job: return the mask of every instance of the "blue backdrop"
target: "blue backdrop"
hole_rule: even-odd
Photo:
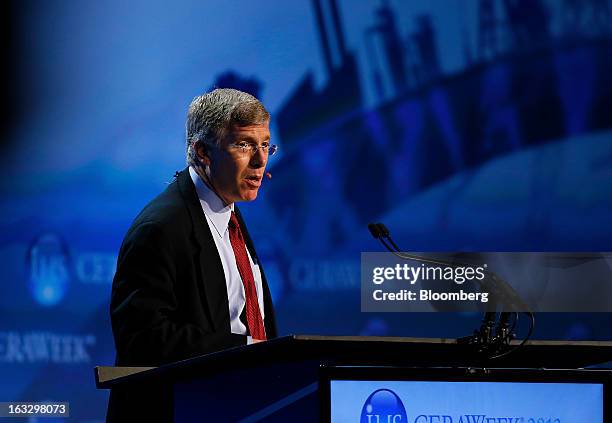
[[[479,324],[479,317],[471,314],[372,314],[359,312],[359,252],[381,250],[365,228],[370,221],[384,221],[404,251],[603,251],[612,249],[612,1],[478,0],[376,1],[320,0],[289,2],[110,1],[89,3],[68,0],[6,4],[2,106],[0,260],[2,274],[0,293],[0,400],[69,400],[74,421],[103,420],[107,394],[94,390],[92,366],[113,363],[114,349],[108,315],[109,296],[117,252],[124,233],[139,210],[170,181],[175,171],[184,167],[184,119],[190,99],[213,87],[235,87],[258,95],[271,112],[273,141],[282,147],[269,165],[274,178],[263,185],[257,202],[241,206],[270,281],[282,333],[431,336],[464,336]],[[538,315],[537,338],[580,339],[612,339],[612,319],[606,314]]]

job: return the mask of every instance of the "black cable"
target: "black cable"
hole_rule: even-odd
[[[505,335],[501,341],[500,341],[502,345],[506,344],[510,341],[511,341],[519,319],[519,314],[518,312],[517,312],[510,313],[513,315],[513,319],[512,326],[510,327]]]
[[[505,341],[511,340],[510,338],[512,337],[516,328],[519,318],[519,314],[518,312],[514,312],[514,319],[513,324],[511,328],[506,337]]]
[[[535,320],[533,312],[524,312],[530,319],[530,325],[528,333],[521,343],[515,347],[503,353],[488,357],[488,361],[489,360],[497,359],[508,355],[514,352],[520,348],[525,345],[525,344],[532,336],[535,324]]]

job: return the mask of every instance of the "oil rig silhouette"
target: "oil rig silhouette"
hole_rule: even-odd
[[[283,149],[283,158],[275,166],[275,182],[269,186],[266,195],[273,204],[283,204],[276,219],[291,226],[293,247],[321,245],[321,254],[338,247],[349,231],[388,211],[412,195],[455,174],[475,167],[497,156],[574,135],[612,128],[612,12],[609,0],[565,0],[554,3],[554,11],[541,0],[479,0],[476,8],[478,15],[475,34],[470,41],[466,30],[457,40],[463,45],[465,68],[456,74],[445,74],[441,69],[434,22],[429,15],[416,16],[412,30],[403,31],[389,2],[384,0],[375,8],[372,21],[363,34],[368,61],[366,69],[360,69],[355,53],[347,46],[337,0],[311,0],[327,77],[322,88],[316,88],[312,72],[306,73],[274,116]],[[363,91],[364,79],[376,94],[376,106],[366,106]]]

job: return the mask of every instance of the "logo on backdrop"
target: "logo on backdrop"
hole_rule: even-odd
[[[407,422],[407,416],[405,408],[401,400],[397,394],[391,390],[387,389],[378,389],[369,395],[362,408],[360,422],[363,423],[402,423]]]
[[[67,244],[58,234],[51,232],[46,232],[34,239],[27,252],[26,259],[26,269],[28,276],[28,287],[33,298],[40,305],[50,307],[59,304],[66,295],[70,282],[94,285],[103,285],[111,283],[116,269],[116,254],[103,252],[77,252],[71,255]]]
[[[29,331],[23,332],[11,331],[9,332],[0,332],[0,363],[61,364],[78,364],[91,362],[91,350],[96,344],[96,336],[92,334],[72,333],[62,333],[43,331]]]
[[[65,243],[58,235],[51,233],[45,233],[36,238],[30,247],[27,253],[27,268],[29,272],[28,287],[35,301],[44,306],[53,306],[59,303],[65,296],[68,286],[70,278],[69,265],[69,256],[68,249]]]

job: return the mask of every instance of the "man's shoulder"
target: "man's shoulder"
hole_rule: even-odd
[[[165,190],[147,204],[137,216],[134,220],[128,234],[137,228],[144,226],[155,226],[169,234],[180,232],[181,227],[189,227],[191,223],[188,209],[185,201],[179,189],[177,180],[176,179],[167,186]]]

